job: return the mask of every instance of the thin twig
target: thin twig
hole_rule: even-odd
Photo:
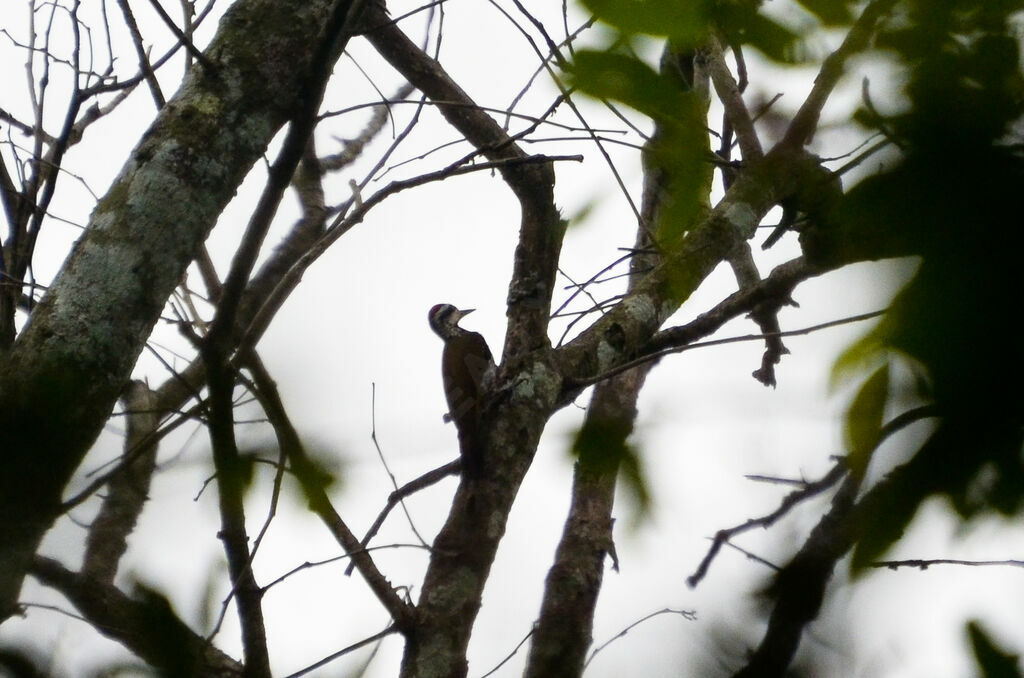
[[[958,565],[975,567],[988,566],[1019,567],[1024,568],[1024,560],[1009,559],[1005,560],[971,560],[949,559],[931,559],[927,560],[917,559],[910,559],[906,560],[882,561],[872,563],[869,567],[878,568],[887,568],[893,570],[905,567],[917,568],[923,571],[934,565]]]
[[[287,415],[277,388],[267,375],[260,375],[261,392],[263,396],[262,405],[273,424],[278,443],[286,453],[294,473],[304,490],[312,512],[319,516],[339,544],[351,558],[378,599],[391,615],[398,627],[404,631],[412,627],[414,608],[399,597],[388,580],[378,569],[375,563],[337,512],[326,493],[326,480],[323,473],[308,456],[298,434]],[[255,369],[260,370],[257,363]]]
[[[865,48],[874,32],[875,25],[884,14],[895,4],[897,0],[873,0],[866,7],[851,28],[840,47],[826,58],[822,64],[811,91],[791,121],[780,144],[795,149],[800,149],[812,137],[817,126],[821,111],[843,73],[848,59]]]
[[[186,49],[203,67],[207,72],[207,74],[212,76],[216,75],[216,67],[194,44],[186,33],[181,30],[163,8],[158,0],[149,0],[150,4],[164,23],[177,39]]]
[[[708,39],[708,52],[707,67],[716,92],[724,107],[727,118],[736,134],[744,160],[753,161],[763,157],[763,151],[755,130],[750,113],[743,100],[740,88],[726,64],[721,45],[715,37]]]
[[[867,320],[883,315],[888,309],[881,309],[876,311],[844,317],[798,329],[770,333],[741,335],[692,343],[659,350],[627,362],[603,373],[581,380],[572,381],[572,386],[576,388],[588,386],[642,364],[660,359],[665,356],[690,350],[728,344],[752,341],[762,341],[774,337],[783,337],[807,335],[824,329]]]
[[[389,513],[405,498],[421,490],[431,486],[449,476],[457,475],[461,469],[461,460],[457,459],[442,466],[428,472],[407,483],[390,494],[385,507],[381,510],[371,526],[361,541],[362,549],[368,551],[368,544],[376,535]],[[354,562],[346,568],[345,575],[350,576],[355,567]]]
[[[372,643],[379,641],[392,634],[398,632],[397,626],[393,624],[383,630],[375,634],[350,645],[296,672],[287,675],[285,678],[298,678],[339,658]]]
[[[724,544],[728,544],[731,539],[738,535],[756,528],[768,528],[799,504],[818,495],[831,487],[841,479],[847,472],[846,464],[838,461],[824,477],[817,481],[804,483],[802,487],[785,496],[774,511],[762,517],[750,519],[734,527],[720,530],[714,536],[711,546],[693,574],[686,579],[687,583],[692,589],[704,578],[712,562]]]
[[[593,650],[583,666],[588,666],[598,653],[607,648],[610,644],[626,635],[634,628],[652,618],[665,614],[669,614],[678,615],[689,621],[693,621],[697,619],[696,612],[691,610],[686,610],[665,608],[649,614],[631,623],[614,636]]]
[[[399,491],[399,487],[395,476],[389,467],[377,437],[376,424],[376,383],[372,383],[371,408],[371,439],[378,454],[379,459],[392,484],[393,490],[393,495]],[[414,535],[424,547],[428,546],[427,542],[421,535],[417,529],[408,508],[400,497],[399,502],[406,517],[410,528]]]
[[[487,678],[495,673],[504,665],[513,658],[533,634],[536,629],[532,628],[506,656],[496,665],[491,669],[479,677],[482,678]]]

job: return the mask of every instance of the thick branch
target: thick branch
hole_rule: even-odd
[[[528,678],[569,677],[582,675],[586,653],[592,642],[593,615],[603,579],[606,556],[614,553],[611,516],[619,467],[628,450],[626,440],[632,431],[636,412],[636,401],[651,365],[647,365],[625,372],[595,388],[584,425],[578,435],[576,449],[579,456],[574,475],[571,507],[553,563],[548,573],[540,616],[531,641],[531,649],[525,674]]]
[[[798,553],[777,575],[771,591],[776,600],[765,636],[745,667],[735,674],[734,678],[770,678],[783,676],[790,663],[799,643],[804,627],[817,616],[824,598],[826,587],[836,563],[852,545],[854,537],[852,518],[855,497],[860,486],[860,477],[856,474],[849,474],[833,499],[831,508],[814,529]]]
[[[520,237],[515,256],[514,271],[509,290],[507,311],[509,319],[503,364],[510,358],[547,345],[547,325],[563,232],[553,198],[554,172],[550,164],[515,163],[501,168],[503,178],[518,198],[521,208]],[[515,158],[522,159],[527,155],[508,135],[497,122],[482,110],[447,74],[439,63],[428,55],[395,26],[379,7],[367,12],[366,37],[384,58],[411,83],[436,103],[441,115],[483,155],[493,161]]]
[[[763,156],[762,148],[754,127],[752,118],[743,100],[741,91],[726,63],[722,48],[717,38],[713,37],[708,40],[707,53],[707,69],[715,88],[715,90],[725,109],[725,115],[735,132],[744,160],[756,160]]]
[[[503,403],[487,414],[485,452],[492,461],[484,477],[460,484],[448,520],[437,537],[422,588],[415,631],[410,635],[402,667],[402,676],[462,676],[467,672],[465,654],[485,583],[513,501],[535,451],[539,437],[553,404],[550,394],[535,394]],[[436,103],[445,119],[490,162],[502,161],[502,176],[521,204],[520,236],[507,302],[508,328],[502,365],[507,378],[523,369],[526,356],[548,346],[547,324],[563,230],[553,203],[553,172],[550,163],[525,163],[526,155],[499,125],[448,77],[444,70],[389,21],[382,11],[368,12],[366,36],[380,54],[410,82]]]
[[[269,678],[271,674],[262,603],[263,593],[256,581],[252,568],[244,506],[246,470],[238,452],[234,432],[234,411],[233,396],[235,380],[235,371],[224,362],[214,363],[216,351],[206,349],[203,358],[208,359],[207,370],[209,393],[209,413],[208,430],[217,477],[218,501],[221,525],[218,535],[224,546],[233,593],[237,604],[247,674],[256,678]]]
[[[59,591],[85,616],[96,630],[123,645],[165,675],[219,678],[248,675],[242,666],[190,629],[173,611],[167,600],[152,591],[146,591],[144,596],[130,598],[113,585],[71,571],[55,560],[37,556],[32,565],[32,575],[43,583]]]
[[[127,548],[127,538],[133,530],[147,498],[152,474],[155,468],[158,448],[156,433],[160,420],[154,408],[154,394],[143,381],[132,381],[123,400],[125,412],[127,433],[124,448],[124,468],[110,479],[107,492],[98,514],[89,530],[82,568],[83,575],[112,584],[121,557]]]
[[[845,70],[846,63],[850,57],[864,50],[868,45],[878,21],[896,4],[896,0],[873,0],[864,10],[847,35],[840,47],[825,59],[810,93],[795,115],[779,145],[788,147],[795,150],[803,147],[811,138],[816,130],[822,109]]]
[[[637,398],[653,363],[649,362],[602,382],[594,390],[585,421],[577,437],[574,450],[579,457],[575,469],[570,511],[547,580],[539,619],[534,630],[526,673],[530,678],[581,676],[585,666],[585,654],[591,643],[594,613],[602,582],[606,555],[615,559],[612,529],[612,512],[617,479],[623,464],[637,463],[627,444],[637,412]],[[685,232],[691,224],[665,223],[679,218],[681,211],[669,208],[677,198],[670,187],[679,185],[681,177],[674,176],[673,167],[657,162],[657,149],[665,133],[659,124],[644,149],[645,177],[640,220],[637,227],[629,290],[636,288],[647,270],[664,261],[658,242],[662,234]],[[660,71],[702,97],[709,85],[703,59],[697,53],[679,53],[666,44],[661,60]],[[709,186],[712,169],[709,165],[702,176],[685,176],[685,180],[696,182],[698,186]],[[708,196],[704,193],[701,207],[706,209]],[[703,127],[704,121],[695,117],[694,124]]]
[[[809,156],[774,150],[740,174],[724,198],[688,232],[678,249],[670,253],[618,305],[571,342],[556,351],[556,359],[562,367],[570,390],[600,374],[605,374],[641,353],[659,327],[692,293],[715,267],[730,256],[741,243],[751,237],[764,215],[784,196],[791,193],[818,164]]]
[[[536,364],[534,377],[524,376],[524,381],[537,378],[536,391],[510,393],[507,401],[485,413],[483,451],[489,461],[480,477],[459,484],[448,519],[435,540],[418,602],[415,632],[409,636],[400,674],[403,678],[461,678],[467,673],[466,653],[473,624],[480,607],[483,591],[516,494],[530,465],[542,431],[553,407],[551,386],[542,382],[544,375],[553,375],[549,366]]]
[[[194,68],[179,92],[161,112],[94,213],[93,220],[10,352],[0,360],[0,430],[5,431],[5,472],[0,479],[0,620],[13,612],[21,581],[42,535],[59,512],[61,490],[102,427],[166,301],[237,186],[294,109],[326,15],[333,3],[328,0],[240,0],[228,10],[206,56],[216,67],[217,78]]]

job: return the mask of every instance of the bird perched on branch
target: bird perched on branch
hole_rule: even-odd
[[[442,357],[442,378],[449,411],[448,415],[458,429],[463,476],[468,478],[480,476],[483,464],[481,420],[484,396],[495,369],[490,349],[482,335],[461,328],[458,324],[460,320],[475,309],[461,310],[450,304],[438,304],[429,309],[428,320],[431,328],[444,342]]]

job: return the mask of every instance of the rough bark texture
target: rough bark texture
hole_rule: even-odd
[[[569,400],[579,392],[572,384],[585,384],[595,376],[608,372],[640,353],[657,330],[736,247],[751,237],[760,221],[770,209],[799,186],[807,172],[818,166],[810,155],[777,148],[748,168],[740,175],[726,196],[689,231],[679,247],[667,255],[622,301],[576,338],[554,353],[567,385],[566,396]]]
[[[534,632],[526,673],[527,678],[546,678],[552,676],[579,676],[583,672],[585,655],[592,642],[593,616],[603,579],[606,556],[613,552],[612,513],[618,471],[636,415],[636,401],[648,371],[647,366],[627,371],[596,387],[587,414],[587,418],[577,440],[576,450],[579,458],[574,476],[571,509],[551,568],[548,573],[540,616]]]
[[[526,674],[530,678],[582,676],[586,653],[591,644],[594,613],[603,579],[606,556],[614,553],[612,512],[619,470],[630,453],[627,444],[637,413],[636,401],[653,362],[625,371],[596,385],[574,448],[578,461],[575,469],[570,510],[547,580],[539,618],[533,635]],[[681,177],[660,162],[658,150],[665,142],[666,133],[659,121],[643,149],[644,190],[630,270],[629,292],[663,261],[666,248],[676,244],[671,234],[688,231],[693,224],[676,221],[682,212],[700,215],[708,210],[707,197],[713,176],[713,166],[708,162],[700,172]],[[675,81],[682,90],[696,94],[695,109],[702,113],[695,121],[702,129],[707,112],[708,79],[695,52],[680,53],[666,45],[660,62],[660,72]],[[702,201],[677,211],[668,208],[675,199],[672,187],[683,180],[702,187]]]
[[[57,280],[0,366],[0,430],[4,431],[3,472],[0,476],[0,620],[14,611],[21,581],[42,535],[59,513],[62,489],[99,432],[122,388],[165,302],[239,184],[299,102],[319,33],[331,1],[241,0],[228,10],[206,55],[212,69],[197,65],[142,139],[107,195],[99,202],[88,229],[72,251]]]
[[[547,363],[550,350],[546,331],[562,232],[553,197],[554,173],[549,163],[527,164],[515,163],[528,155],[450,79],[441,66],[414,44],[377,8],[371,7],[366,19],[366,37],[384,58],[414,85],[435,102],[443,116],[490,161],[513,161],[501,169],[503,177],[521,204],[521,226],[508,302],[509,327],[498,382],[499,395],[484,414],[487,437],[483,454],[488,461],[480,478],[461,482],[449,518],[434,542],[432,557],[421,589],[415,628],[408,632],[401,673],[402,677],[459,677],[467,675],[466,651],[484,587],[516,495],[561,388],[561,381]]]
[[[408,637],[401,673],[402,678],[459,677],[467,675],[466,652],[473,624],[480,607],[484,587],[499,544],[503,536],[513,501],[531,462],[557,390],[557,382],[546,386],[525,375],[521,387],[491,426],[485,449],[488,461],[481,478],[460,484],[449,518],[437,536],[417,607],[417,624]]]
[[[143,381],[133,381],[127,389],[123,402],[127,420],[123,470],[111,479],[100,510],[89,529],[82,569],[84,575],[109,584],[113,583],[120,559],[127,549],[127,540],[134,528],[147,498],[152,474],[156,465],[158,447],[155,437],[159,423],[159,417],[155,410],[154,394]]]

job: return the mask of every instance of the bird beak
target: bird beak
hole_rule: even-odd
[[[460,319],[465,316],[473,312],[476,309],[466,309],[462,310],[458,310],[458,318]]]

